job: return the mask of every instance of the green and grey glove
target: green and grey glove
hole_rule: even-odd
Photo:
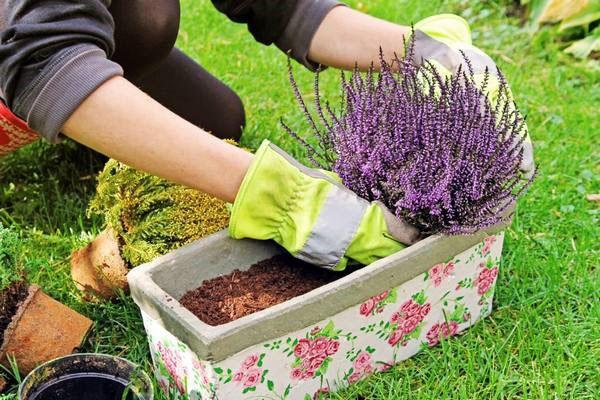
[[[346,188],[329,173],[305,167],[279,148],[268,141],[264,141],[256,153],[255,158],[243,181],[233,206],[229,229],[230,236],[237,239],[246,238],[275,241],[296,257],[313,264],[330,269],[343,270],[350,259],[362,264],[368,264],[403,249],[406,244],[412,244],[418,239],[419,233],[416,228],[396,218],[385,206],[377,202],[369,203]]]
[[[495,105],[498,99],[500,87],[500,82],[496,73],[497,67],[493,60],[484,52],[472,45],[471,32],[467,21],[457,15],[449,14],[440,14],[423,19],[414,25],[415,37],[413,55],[413,63],[420,64],[426,61],[432,64],[442,75],[450,75],[456,73],[460,67],[468,71],[465,61],[465,56],[472,66],[475,82],[484,82],[486,69],[489,71],[489,77],[487,81],[486,94],[492,105]],[[525,179],[529,179],[535,172],[535,164],[533,156],[533,147],[526,124],[523,133],[526,137],[522,144],[523,150],[523,157],[520,168]]]

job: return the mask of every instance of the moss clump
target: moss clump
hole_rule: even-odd
[[[118,235],[121,246],[121,254],[124,260],[134,267],[144,263],[188,243],[226,228],[229,221],[229,212],[226,203],[202,192],[169,182],[165,180],[129,167],[115,160],[109,160],[98,178],[97,191],[89,206],[88,213],[104,216],[106,226],[112,228]]]

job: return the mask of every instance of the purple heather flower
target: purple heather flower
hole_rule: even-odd
[[[342,89],[343,99],[339,112],[335,113],[328,104],[323,109],[319,92],[319,72],[315,77],[315,102],[319,123],[310,114],[302,98],[290,69],[290,78],[295,95],[317,138],[318,146],[312,146],[283,123],[285,130],[302,143],[310,159],[317,167],[331,169],[339,175],[346,186],[365,199],[381,201],[399,217],[414,225],[426,234],[457,234],[470,233],[508,219],[507,211],[533,180],[520,179],[519,165],[523,156],[521,146],[524,136],[524,120],[512,101],[506,81],[498,71],[500,87],[497,103],[493,106],[484,93],[491,73],[487,72],[483,84],[476,84],[469,74],[470,62],[466,59],[467,71],[461,69],[451,77],[444,77],[431,64],[413,65],[410,54],[400,60],[397,56],[390,65],[381,55],[381,70],[378,74],[372,69],[363,75],[356,69],[348,79],[342,74]]]

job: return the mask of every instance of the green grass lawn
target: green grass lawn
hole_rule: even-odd
[[[585,195],[600,192],[600,130],[600,67],[598,61],[577,61],[560,51],[566,46],[557,39],[555,27],[546,28],[531,37],[514,17],[508,17],[503,1],[373,0],[363,3],[347,1],[367,13],[400,23],[408,23],[438,12],[454,12],[467,18],[473,27],[475,43],[495,58],[511,83],[519,105],[526,112],[540,170],[537,181],[519,205],[512,227],[508,229],[493,315],[458,337],[426,351],[386,373],[377,375],[333,395],[332,399],[494,399],[498,398],[559,399],[600,399],[600,277],[598,272],[600,228],[598,204],[586,200]],[[144,330],[136,307],[128,297],[115,302],[85,303],[70,279],[68,257],[73,249],[85,243],[102,229],[100,220],[85,217],[85,209],[95,186],[94,175],[103,166],[102,158],[70,142],[55,146],[38,143],[0,160],[0,221],[4,226],[0,251],[0,283],[5,282],[18,265],[24,267],[30,280],[42,286],[46,292],[97,322],[84,350],[120,355],[150,367]],[[297,130],[306,130],[286,79],[286,58],[275,48],[256,44],[243,26],[233,24],[214,10],[208,0],[183,2],[183,23],[178,45],[237,91],[246,105],[248,123],[242,144],[254,148],[267,137],[302,159],[299,147],[283,133],[277,122],[281,115]],[[328,98],[335,98],[339,73],[330,69],[323,74],[323,91]],[[312,74],[299,67],[294,67],[303,92],[311,93]],[[14,393],[0,399],[15,399]]]

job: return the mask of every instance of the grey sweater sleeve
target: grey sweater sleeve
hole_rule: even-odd
[[[319,65],[309,59],[308,55],[312,40],[317,30],[325,17],[334,7],[344,5],[340,1],[334,0],[299,0],[297,5],[285,29],[276,42],[277,47],[283,51],[290,54],[293,58],[311,70],[315,70]]]
[[[108,10],[109,0],[56,0],[52,1],[26,0],[6,0],[4,4],[4,24],[0,36],[0,89],[6,103],[16,115],[26,120],[30,127],[52,142],[56,142],[61,128],[77,107],[101,84],[112,77],[123,74],[122,67],[106,58],[114,52],[114,23]]]
[[[310,69],[315,70],[317,65],[308,59],[308,53],[313,37],[324,18],[331,9],[342,4],[337,0],[211,0],[216,8],[235,22],[247,24],[249,30],[256,40],[267,45],[274,43],[283,51]]]

